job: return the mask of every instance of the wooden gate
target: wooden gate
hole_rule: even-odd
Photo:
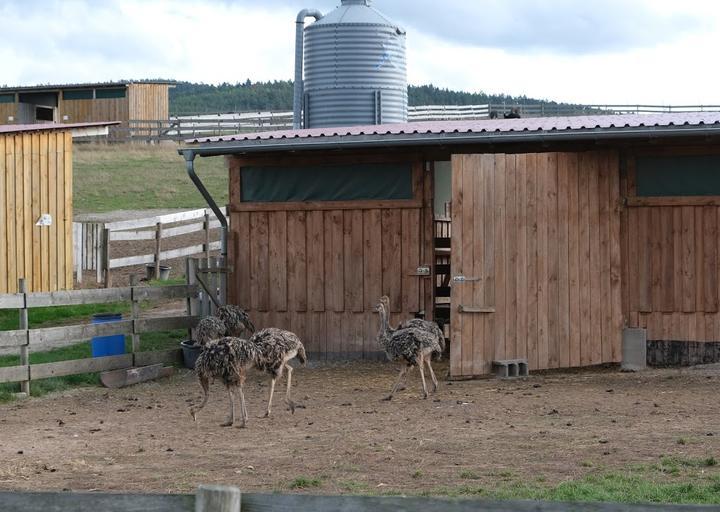
[[[527,358],[531,369],[576,367],[619,361],[622,324],[619,185],[618,155],[610,150],[580,153],[569,153],[457,155],[453,157],[452,188],[451,376],[468,377],[490,373],[493,359]]]

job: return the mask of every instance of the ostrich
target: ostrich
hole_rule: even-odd
[[[228,418],[221,426],[225,427],[232,426],[235,422],[235,390],[239,390],[241,402],[241,413],[242,421],[240,427],[244,429],[248,416],[244,397],[243,388],[247,369],[256,364],[260,355],[258,348],[255,344],[243,339],[230,337],[225,337],[215,340],[206,341],[196,363],[195,367],[203,392],[203,398],[200,404],[191,408],[190,413],[195,421],[197,414],[208,402],[210,382],[219,378],[227,388],[230,401],[230,412]]]
[[[418,318],[414,318],[405,321],[399,324],[396,330],[411,328],[417,328],[425,330],[437,338],[439,349],[431,354],[435,357],[437,361],[440,361],[445,350],[445,338],[444,334],[436,322]],[[390,300],[388,296],[383,296],[380,300],[385,307],[386,311],[390,312]],[[430,368],[431,374],[432,372],[432,368]]]
[[[196,340],[199,345],[204,346],[209,342],[224,337],[227,333],[227,328],[224,322],[215,316],[211,316],[201,319],[196,328]]]
[[[377,307],[380,316],[380,328],[378,334],[378,341],[383,347],[388,358],[392,361],[405,361],[406,365],[402,366],[396,382],[386,400],[391,400],[403,381],[407,371],[417,365],[420,372],[423,390],[423,398],[428,398],[428,393],[424,373],[424,365],[427,361],[433,383],[433,392],[437,390],[438,384],[429,360],[432,353],[440,350],[439,343],[435,335],[423,329],[413,327],[395,330],[389,326],[388,311],[383,297]]]
[[[276,328],[266,328],[254,334],[249,341],[254,344],[259,353],[256,366],[260,370],[268,373],[271,377],[271,383],[267,409],[264,417],[269,417],[271,413],[271,408],[276,380],[282,377],[283,370],[287,368],[287,376],[286,401],[292,413],[294,412],[296,405],[290,398],[291,380],[293,369],[288,363],[296,356],[304,366],[307,360],[304,346],[296,334]]]
[[[238,337],[246,335],[251,337],[256,331],[256,330],[247,313],[239,307],[234,305],[225,305],[218,308],[215,315],[224,323],[226,327],[227,335]]]

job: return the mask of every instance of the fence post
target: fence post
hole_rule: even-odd
[[[206,258],[209,262],[210,254],[210,216],[206,211],[204,218],[203,227],[205,235],[205,241],[203,246],[203,250]]]
[[[240,512],[241,508],[241,492],[237,487],[221,486],[211,486],[201,485],[196,492],[195,508],[195,512]]]
[[[102,269],[103,256],[102,254],[103,246],[101,238],[103,232],[101,228],[102,224],[93,224],[93,250],[94,268],[96,271],[96,280],[98,284],[102,282],[103,278]]]
[[[160,280],[160,267],[161,249],[162,227],[162,223],[158,222],[156,225],[156,232],[155,255],[154,257],[155,261],[155,270],[154,274],[155,280]]]
[[[132,322],[132,346],[133,366],[136,366],[136,355],[140,350],[140,336],[137,332],[137,322],[139,318],[140,308],[139,300],[136,296],[136,289],[138,282],[138,278],[135,274],[130,276],[131,296],[131,308]]]
[[[229,271],[227,267],[227,262],[223,256],[218,256],[218,265],[221,269],[218,273],[219,298],[219,302],[222,306],[227,304],[227,298],[229,275]]]
[[[104,277],[104,287],[109,289],[112,285],[112,279],[110,271],[110,229],[104,228],[102,232],[103,234],[103,261],[102,265]]]
[[[27,293],[26,280],[23,278],[19,278],[18,285],[19,293],[23,293],[23,307],[19,311],[19,330],[26,330],[26,344],[20,347],[20,364],[27,367],[27,380],[21,382],[21,393],[25,393],[28,397],[30,394],[29,343],[29,328],[27,302]]]
[[[186,258],[186,279],[188,286],[197,285],[196,273],[197,269],[197,260],[190,258]],[[199,305],[199,301],[197,297],[192,297],[188,294],[186,305],[187,316],[194,316],[198,315]],[[194,340],[195,338],[194,328],[188,328],[189,339]]]

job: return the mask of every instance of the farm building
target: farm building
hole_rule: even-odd
[[[193,140],[183,152],[192,177],[194,157],[225,155],[229,166],[231,232],[228,241],[230,300],[248,309],[260,326],[280,326],[299,332],[316,359],[375,357],[377,353],[375,304],[383,293],[390,297],[394,321],[420,314],[428,318],[449,318],[451,376],[462,379],[489,373],[493,359],[527,358],[531,369],[580,367],[621,361],[621,336],[625,327],[646,328],[649,343],[673,344],[686,360],[716,358],[720,344],[718,225],[720,214],[720,113],[699,113],[439,122],[296,130]],[[435,205],[451,204],[451,219],[438,219]]]
[[[72,137],[107,135],[109,123],[0,125],[0,293],[16,293],[19,279],[26,279],[27,291],[53,291],[73,288],[72,191]]]
[[[173,82],[163,81],[144,81],[142,82],[118,82],[87,84],[51,85],[11,88],[0,88],[0,124],[27,124],[52,122],[66,123],[118,121],[122,124],[114,131],[113,139],[121,139],[128,136],[128,128],[139,129],[148,124],[139,121],[167,121],[169,114],[169,89]]]

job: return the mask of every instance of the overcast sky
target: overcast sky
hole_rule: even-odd
[[[409,83],[414,84],[430,83],[454,89],[519,95],[563,101],[593,103],[720,104],[720,1],[710,0],[375,0],[372,5],[407,29]],[[0,0],[0,19],[4,20],[0,37],[0,84],[19,85],[105,81],[125,79],[162,78],[210,83],[288,79],[293,77],[294,21],[299,8],[312,7],[328,13],[340,0]]]

